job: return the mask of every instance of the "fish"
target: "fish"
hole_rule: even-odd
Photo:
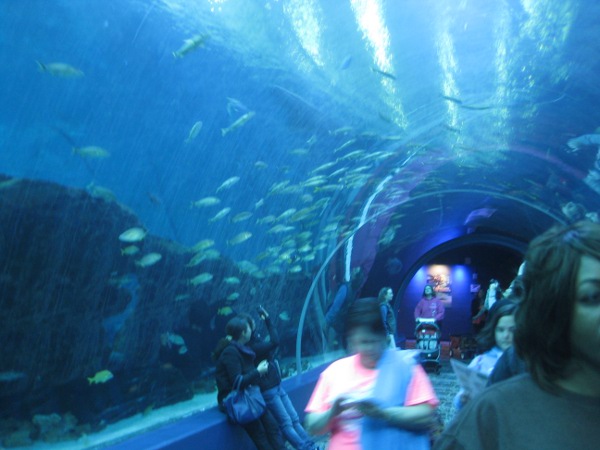
[[[196,254],[195,254],[186,265],[186,267],[194,267],[201,263],[203,261],[207,259],[204,253],[200,252]]]
[[[256,202],[254,206],[255,208],[256,209],[257,209],[262,206],[263,206],[265,202],[264,199],[265,198],[262,198]]]
[[[252,233],[247,231],[243,231],[231,239],[227,241],[228,245],[236,245],[241,243],[251,238],[252,237]]]
[[[226,297],[226,300],[230,301],[234,301],[238,299],[240,296],[241,295],[237,292],[233,292],[233,293]]]
[[[334,162],[329,162],[322,165],[312,170],[311,173],[313,173],[326,170],[332,167],[337,164],[337,161],[332,161]]]
[[[211,196],[200,199],[194,202],[191,202],[191,207],[204,207],[216,205],[220,203],[221,201],[219,198]]]
[[[203,284],[208,282],[212,280],[213,279],[213,275],[211,273],[205,272],[196,276],[189,280],[190,284],[194,285],[192,286],[196,286],[199,284]]]
[[[0,383],[4,382],[6,383],[16,381],[26,377],[26,374],[22,372],[14,371],[10,371],[0,372]]]
[[[147,233],[144,229],[138,227],[134,227],[127,230],[120,234],[118,239],[122,242],[133,243],[142,241],[145,237]]]
[[[248,112],[249,110],[243,103],[238,100],[234,98],[227,97],[227,104],[226,109],[229,116],[230,117],[231,117],[235,114],[244,113]]]
[[[235,277],[225,277],[223,281],[228,284],[239,284],[240,282],[239,278]]]
[[[86,186],[86,190],[92,197],[96,198],[100,198],[108,202],[116,201],[116,195],[109,189],[98,185],[92,182]],[[0,187],[1,189],[1,184]]]
[[[204,45],[205,42],[209,35],[203,34],[198,34],[189,39],[185,39],[183,45],[177,50],[172,53],[175,58],[182,58],[186,55],[195,50],[199,47]]]
[[[277,219],[278,220],[282,220],[287,218],[291,216],[295,213],[296,213],[296,209],[294,208],[290,208],[283,212]]]
[[[102,159],[107,158],[111,155],[107,150],[101,147],[97,146],[87,146],[83,147],[72,147],[72,153],[84,157],[89,158]]]
[[[204,252],[204,254],[206,259],[209,260],[214,260],[220,258],[221,256],[220,252],[216,249],[209,249]]]
[[[262,161],[256,161],[254,164],[255,167],[259,169],[263,169],[268,168],[268,164]]]
[[[276,225],[267,231],[267,233],[271,234],[275,234],[282,233],[287,231],[291,231],[292,230],[288,230],[288,227],[284,225],[280,224]],[[293,228],[295,228],[290,226],[289,228],[293,229]]]
[[[358,139],[354,138],[347,141],[340,146],[333,150],[334,153],[338,152],[352,145],[358,141],[356,140]]]
[[[196,243],[191,249],[194,252],[200,251],[213,246],[215,244],[214,240],[209,239],[205,239]]]
[[[13,178],[0,182],[0,190],[9,188],[15,185],[21,181],[21,179],[17,178]]]
[[[236,214],[231,220],[231,222],[235,223],[247,220],[253,215],[251,212],[246,211]]]
[[[240,271],[245,273],[249,273],[249,274],[260,269],[260,268],[250,261],[246,260],[243,260],[237,263],[237,264]]]
[[[374,67],[371,67],[371,70],[375,73],[379,74],[387,78],[392,80],[396,80],[396,77],[392,74],[378,69]]]
[[[291,267],[290,266],[289,271],[291,273],[300,273],[302,271],[302,267],[299,265],[295,265]]]
[[[160,336],[161,340],[161,344],[164,346],[170,347],[174,345],[175,346],[185,346],[185,342],[182,336],[169,332],[165,333],[164,333]]]
[[[201,130],[203,125],[203,121],[197,121],[192,127],[189,132],[187,139],[183,143],[188,144],[194,140],[198,135]]]
[[[139,247],[138,247],[134,245],[130,245],[121,249],[121,255],[126,255],[128,256],[137,254],[140,250]]]
[[[445,95],[440,96],[443,98],[443,99],[456,104],[461,105],[463,104],[462,100],[459,99],[451,96]]]
[[[223,137],[225,136],[232,131],[244,125],[245,124],[255,116],[255,112],[253,111],[249,111],[249,112],[245,114],[240,117],[234,122],[229,126],[225,128],[222,128],[221,131]]]
[[[217,189],[216,191],[217,193],[221,191],[222,190],[231,188],[234,185],[241,179],[237,176],[233,176],[224,181]]]
[[[218,309],[217,312],[218,315],[227,316],[233,314],[233,310],[230,306],[226,306]]]
[[[288,312],[286,311],[283,312],[278,315],[278,316],[281,320],[286,321],[292,320]]]
[[[160,261],[162,259],[162,255],[159,253],[153,252],[145,255],[134,263],[140,267],[148,267],[153,265]]]
[[[290,150],[290,154],[298,156],[303,156],[309,153],[309,150],[304,148],[295,148],[297,149]]]
[[[346,56],[340,65],[339,70],[343,70],[347,69],[350,65],[352,61],[352,57],[353,56],[350,55]]]
[[[87,377],[87,379],[89,383],[90,384],[88,385],[105,383],[113,378],[114,376],[112,372],[108,370],[102,370],[98,372],[92,377]]]
[[[61,77],[66,78],[79,78],[84,76],[84,73],[80,70],[68,64],[64,63],[57,62],[51,63],[43,63],[39,61],[35,61],[38,65],[40,72],[48,73],[53,76]]]
[[[278,218],[273,215],[269,215],[257,220],[257,223],[260,224],[267,224],[275,222],[277,219]]]
[[[189,299],[191,297],[190,294],[180,294],[175,297],[175,301],[181,301]]]
[[[211,218],[210,217],[209,222],[214,222],[219,220],[223,218],[230,213],[231,209],[230,207],[226,207],[222,209]]]

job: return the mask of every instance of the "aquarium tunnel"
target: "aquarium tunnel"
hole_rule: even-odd
[[[590,0],[126,0],[111,2],[95,0],[4,0],[0,2],[0,337],[0,448],[101,448],[126,444],[131,436],[142,437],[166,424],[205,423],[208,412],[221,428],[214,442],[236,439],[217,410],[212,350],[225,333],[225,325],[237,312],[254,314],[260,304],[268,310],[280,334],[280,362],[288,387],[340,355],[343,346],[330,313],[340,286],[351,286],[354,297],[376,297],[383,286],[391,286],[400,339],[414,338],[413,310],[426,283],[436,283],[448,303],[442,338],[471,332],[471,301],[494,277],[506,288],[515,277],[529,240],[555,224],[597,219],[600,206],[600,3]],[[308,394],[298,394],[297,410],[302,411]]]

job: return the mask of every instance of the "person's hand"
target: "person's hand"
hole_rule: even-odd
[[[383,412],[373,401],[367,400],[363,400],[354,402],[353,407],[362,413],[363,415],[376,418],[380,418],[383,414]]]
[[[347,396],[344,395],[337,397],[334,401],[331,408],[331,412],[332,416],[336,416],[338,415],[345,410],[350,408],[354,405],[349,401],[349,399]]]
[[[257,369],[261,376],[265,374],[268,370],[268,362],[267,360],[263,360],[258,364]]]

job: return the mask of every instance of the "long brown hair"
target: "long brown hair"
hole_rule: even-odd
[[[541,387],[551,391],[555,386],[555,381],[566,376],[567,365],[572,357],[571,329],[577,292],[577,277],[580,269],[582,256],[588,256],[600,260],[600,225],[586,221],[570,225],[555,227],[534,239],[531,243],[525,257],[525,268],[523,276],[524,295],[515,315],[516,326],[515,343],[517,351],[525,360],[533,378]]]

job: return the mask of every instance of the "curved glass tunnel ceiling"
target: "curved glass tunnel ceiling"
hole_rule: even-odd
[[[2,214],[0,300],[3,314],[0,339],[11,344],[0,364],[0,395],[10,402],[50,397],[57,392],[78,392],[91,402],[89,386],[141,393],[122,396],[90,413],[78,405],[68,405],[79,422],[111,423],[151,405],[157,407],[212,390],[210,352],[232,312],[251,311],[261,303],[279,318],[283,360],[295,360],[300,311],[307,305],[303,334],[303,362],[329,350],[331,342],[322,343],[323,314],[338,283],[359,265],[367,274],[377,253],[400,255],[421,247],[423,252],[468,235],[524,243],[553,224],[573,220],[573,205],[592,218],[599,208],[598,144],[600,140],[599,32],[600,4],[586,1],[405,1],[400,5],[383,1],[204,1],[178,0],[87,2],[10,2],[0,17],[2,34],[0,76],[0,210]],[[166,363],[183,382],[163,386],[176,393],[159,399],[147,392],[145,382],[163,375]],[[122,242],[118,236],[136,226],[148,233],[138,242]],[[122,373],[136,369],[140,386],[127,384]],[[86,380],[106,370],[113,377],[92,385]],[[34,406],[17,419],[30,422]],[[66,414],[67,406],[43,413]]]

